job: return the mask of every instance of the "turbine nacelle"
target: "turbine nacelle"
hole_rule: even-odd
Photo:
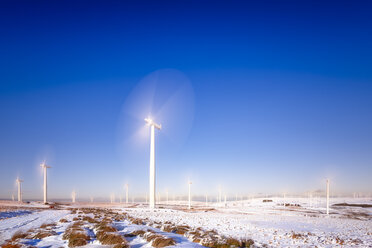
[[[50,168],[52,167],[45,164],[47,163],[44,162],[39,165],[43,168]]]
[[[23,182],[23,180],[22,180],[18,178],[17,177],[16,182],[19,183]]]
[[[149,126],[153,126],[158,129],[161,130],[161,124],[158,124],[154,122],[151,118],[145,118],[144,120],[146,121]]]

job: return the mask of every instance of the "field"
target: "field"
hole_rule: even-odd
[[[229,201],[224,204],[194,202],[192,210],[188,210],[185,202],[171,202],[167,205],[161,203],[156,210],[150,210],[143,204],[138,203],[134,204],[80,203],[72,205],[68,203],[61,203],[50,205],[45,205],[35,202],[24,204],[2,201],[0,211],[0,244],[4,247],[120,247],[274,247],[372,247],[372,199],[360,198],[333,198],[331,204],[330,216],[325,215],[324,203],[322,199],[293,198],[260,198],[242,201]]]

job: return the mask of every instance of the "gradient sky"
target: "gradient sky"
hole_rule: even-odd
[[[131,184],[131,192],[144,196],[148,187],[148,143],[131,157],[120,145],[121,131],[126,128],[123,122],[123,109],[127,100],[142,79],[154,71],[165,68],[177,69],[187,76],[192,85],[194,109],[191,129],[186,139],[174,146],[161,132],[157,133],[157,170],[158,190],[163,193],[168,187],[170,194],[187,194],[187,179],[193,180],[193,189],[199,194],[215,194],[220,185],[229,195],[261,193],[300,192],[324,188],[325,178],[330,177],[333,193],[372,192],[372,155],[372,5],[366,1],[256,1],[171,1],[167,2],[119,1],[5,1],[0,2],[0,198],[9,198],[15,191],[15,177],[20,176],[24,181],[24,198],[42,198],[42,184],[39,164],[44,158],[53,167],[49,172],[50,198],[67,198],[74,188],[80,197],[108,197],[110,193],[120,193],[125,182]]]

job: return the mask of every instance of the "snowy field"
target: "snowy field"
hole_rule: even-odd
[[[94,247],[204,247],[235,247],[239,246],[254,247],[372,247],[372,199],[357,199],[332,198],[330,216],[325,215],[324,203],[323,199],[291,198],[264,198],[215,204],[195,203],[190,211],[186,207],[186,202],[170,202],[169,205],[161,204],[156,210],[150,210],[142,204],[99,204],[81,203],[74,205],[57,205],[51,210],[47,206],[35,203],[20,205],[9,202],[0,202],[0,244],[17,245],[12,247],[71,247],[75,246]],[[73,239],[65,234],[76,230],[85,239]],[[107,229],[109,234],[102,235],[101,231]],[[109,246],[107,242],[112,242],[117,240]]]

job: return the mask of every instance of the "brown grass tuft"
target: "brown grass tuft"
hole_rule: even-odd
[[[87,245],[88,241],[87,243],[87,240],[80,238],[75,238],[77,239],[73,239],[69,240],[68,245],[70,247],[74,247]]]
[[[158,237],[154,239],[151,245],[154,247],[164,247],[174,245],[176,244],[175,240],[174,240],[171,238],[160,236],[162,237]]]
[[[137,231],[132,231],[134,232],[130,233],[136,236],[143,236],[146,232],[143,230],[135,230]]]
[[[27,237],[28,235],[27,233],[20,231],[16,231],[18,232],[14,233],[11,239],[13,241],[20,239],[23,239]]]
[[[0,247],[3,248],[21,248],[21,245],[14,243],[9,243],[9,242],[4,244]]]
[[[61,223],[67,223],[69,221],[67,219],[63,218],[58,221]]]
[[[122,244],[126,244],[126,239],[125,241],[124,237],[117,233],[102,233],[101,235],[97,235],[97,239],[99,240],[101,244],[106,245]]]
[[[49,224],[45,223],[43,224],[39,227],[44,229],[50,227],[54,227],[57,225],[54,223],[47,223]]]
[[[98,223],[98,221],[89,216],[85,216],[81,219],[84,221],[86,221],[90,223]]]
[[[46,237],[57,235],[57,233],[53,231],[48,231],[40,230],[40,231],[36,233],[36,234],[32,236],[32,239],[42,239]]]
[[[176,226],[176,228],[175,233],[178,234],[183,235],[189,231],[190,227],[188,226]]]
[[[121,244],[116,244],[112,247],[115,248],[129,248],[130,247],[127,243],[123,243]]]
[[[251,239],[243,239],[242,241],[241,239],[242,246],[245,247],[251,247],[254,243],[255,242]]]

